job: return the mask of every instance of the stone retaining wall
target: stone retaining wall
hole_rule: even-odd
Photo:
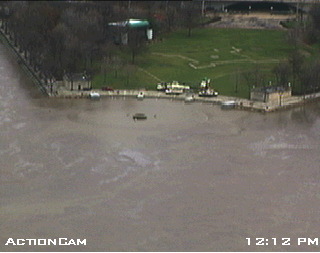
[[[193,97],[195,98],[194,102],[209,103],[220,105],[223,101],[235,101],[237,105],[235,109],[254,111],[261,112],[273,112],[290,108],[304,105],[304,104],[316,101],[320,101],[320,92],[313,94],[304,96],[292,96],[287,98],[283,98],[280,106],[280,102],[271,102],[267,103],[240,98],[224,96],[220,95],[216,97],[199,97],[196,95]],[[71,99],[78,98],[88,98],[91,91],[92,92],[96,92],[100,94],[102,98],[122,98],[127,97],[136,98],[141,90],[126,90],[104,91],[99,90],[85,91],[69,91],[65,89],[61,86],[56,96],[62,98],[67,98]],[[146,99],[152,98],[155,99],[164,99],[179,100],[184,101],[186,97],[186,94],[176,95],[168,95],[163,92],[155,91],[143,91]]]

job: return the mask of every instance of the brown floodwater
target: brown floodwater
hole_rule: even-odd
[[[304,107],[276,113],[262,114],[244,111],[222,110],[216,105],[197,103],[187,104],[181,101],[149,99],[144,100],[103,98],[99,101],[59,99],[44,97],[26,77],[0,44],[0,251],[319,251],[320,246],[304,244],[298,245],[297,238],[311,238],[313,244],[320,235],[320,103],[315,103]],[[86,240],[86,245],[55,246],[5,245],[9,239],[49,239],[62,238]],[[142,121],[133,121],[132,116],[136,113],[145,113],[148,118]],[[264,246],[255,245],[257,237],[266,238]],[[290,238],[290,246],[281,245],[283,238]],[[250,246],[246,238],[251,238]]]

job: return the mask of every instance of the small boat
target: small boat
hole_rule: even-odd
[[[224,109],[231,109],[236,107],[237,103],[236,101],[231,100],[229,101],[225,101],[221,102],[221,108]]]
[[[94,99],[100,99],[100,94],[97,92],[92,92],[89,94],[89,98]]]
[[[147,119],[147,116],[143,113],[137,113],[133,115],[133,119],[136,120],[143,120]]]
[[[144,92],[139,92],[137,96],[137,99],[143,99],[145,95]]]

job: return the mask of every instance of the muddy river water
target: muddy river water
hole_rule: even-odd
[[[46,98],[27,79],[7,53],[4,47],[0,46],[0,251],[319,251],[320,231],[320,103],[277,113],[263,114],[241,111],[223,111],[216,105],[197,103],[189,104],[179,101],[148,99],[143,100],[103,98],[99,101]],[[85,245],[29,245],[25,239],[87,239]],[[132,115],[138,112],[146,113],[148,120],[134,122]],[[257,238],[265,238],[263,246],[257,245]],[[298,244],[298,238],[307,238],[305,243]],[[284,238],[290,238],[289,245],[283,245]],[[24,239],[24,245],[17,245],[17,239]]]

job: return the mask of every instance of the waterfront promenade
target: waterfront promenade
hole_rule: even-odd
[[[286,109],[297,106],[300,106],[306,103],[312,102],[320,99],[320,92],[318,93],[302,96],[294,96],[287,98],[283,98],[277,103],[267,103],[241,98],[219,95],[216,97],[200,97],[195,94],[193,102],[199,102],[216,104],[218,105],[225,101],[235,101],[237,105],[236,109],[248,110],[262,112],[271,112]],[[76,98],[88,98],[91,91],[92,92],[97,92],[101,95],[102,99],[105,97],[117,98],[122,97],[130,97],[135,98],[141,90],[124,90],[104,91],[100,90],[82,91],[70,91],[66,90],[63,86],[59,86],[57,90],[55,97],[75,99]],[[145,99],[153,98],[154,99],[168,99],[185,101],[186,94],[176,95],[168,95],[163,92],[148,90],[144,90]]]
[[[19,63],[21,67],[32,80],[44,93],[50,97],[67,98],[88,98],[91,91],[92,92],[98,92],[103,97],[110,97],[114,98],[119,97],[136,97],[141,90],[126,90],[104,91],[100,90],[82,91],[71,91],[66,89],[64,85],[62,85],[62,81],[58,81],[50,84],[41,78],[41,73],[36,71],[29,65],[24,53],[20,52],[18,47],[14,46],[8,34],[6,34],[0,24],[0,32],[2,36],[2,42],[13,55]],[[220,104],[225,101],[235,101],[237,105],[235,109],[248,110],[262,112],[272,112],[298,106],[302,106],[306,103],[312,102],[320,99],[320,92],[303,96],[294,96],[287,98],[283,98],[277,103],[267,103],[241,98],[220,95],[216,97],[198,97],[196,94],[194,102],[199,102],[216,104]],[[168,95],[162,92],[149,90],[144,92],[145,94],[145,98],[164,99],[185,100],[186,94],[178,95]]]

